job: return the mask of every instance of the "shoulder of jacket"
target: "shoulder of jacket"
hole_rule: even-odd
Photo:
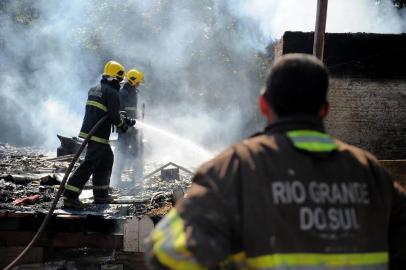
[[[248,149],[255,152],[257,151],[261,151],[265,149],[270,150],[275,150],[279,149],[279,147],[276,139],[277,135],[277,134],[256,133],[255,136],[252,136],[243,140],[242,142],[237,144],[236,147],[241,151],[248,150]]]
[[[364,165],[367,165],[371,163],[378,166],[381,166],[378,160],[373,154],[366,150],[347,143],[337,139],[335,139],[335,141],[338,147],[338,151],[340,152],[344,152],[346,151],[350,153],[359,161]]]
[[[278,148],[275,138],[273,135],[262,134],[257,136],[248,138],[241,141],[225,149],[225,150],[208,161],[201,166],[198,171],[207,171],[214,168],[219,168],[224,166],[228,166],[231,162],[236,163],[244,163],[252,161],[252,157],[257,154],[264,151],[277,150]]]
[[[236,153],[235,148],[234,146],[230,146],[223,151],[204,163],[196,170],[196,174],[198,175],[210,173],[208,172],[212,171],[218,171],[222,168],[228,164],[234,159],[236,159]]]
[[[123,87],[124,88],[121,88],[119,92],[120,94],[120,95],[124,96],[128,96],[129,93],[128,90]]]
[[[93,85],[92,88],[91,86],[89,90],[93,90],[94,92],[94,90],[101,89],[101,84],[96,84],[98,85]]]
[[[118,91],[114,88],[111,86],[107,84],[102,84],[102,90],[103,88],[102,92],[106,93],[109,96],[115,96],[119,97],[119,91]]]
[[[113,87],[110,86],[110,85],[103,83],[102,83],[97,86],[104,90],[108,90],[109,91],[114,90]]]

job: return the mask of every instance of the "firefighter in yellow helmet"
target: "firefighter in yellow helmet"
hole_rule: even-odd
[[[64,196],[64,208],[83,208],[85,206],[78,198],[85,184],[92,175],[93,182],[94,203],[107,203],[112,201],[112,197],[108,193],[114,157],[109,142],[110,131],[113,124],[123,132],[127,131],[129,123],[124,120],[120,115],[120,105],[119,96],[120,82],[124,79],[125,73],[124,67],[119,63],[115,61],[108,61],[105,66],[100,83],[89,90],[86,105],[86,110],[81,130],[78,137],[86,138],[88,133],[93,127],[103,116],[108,115],[108,120],[103,123],[89,140],[86,155],[84,160],[68,181],[65,187]]]
[[[118,143],[116,151],[116,165],[114,168],[113,180],[123,186],[126,186],[123,184],[131,185],[136,178],[142,177],[143,170],[142,161],[140,154],[141,144],[140,133],[134,126],[125,133],[118,133]],[[144,81],[144,73],[134,68],[127,71],[125,82],[119,92],[120,100],[120,110],[125,113],[128,117],[136,119],[138,118],[138,95],[139,91],[138,88]],[[124,169],[130,165],[133,173],[126,182],[122,182],[122,174]]]

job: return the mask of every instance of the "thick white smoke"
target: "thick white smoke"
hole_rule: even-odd
[[[405,10],[397,10],[391,0],[358,0],[354,1],[348,0],[329,0],[328,7],[326,31],[335,33],[352,32],[381,33],[401,33],[406,31]],[[268,40],[280,38],[285,31],[314,31],[317,6],[317,0],[254,0],[250,1],[240,0],[234,0],[232,4],[232,11],[239,16],[243,18],[249,18],[255,21],[261,31],[262,37]]]
[[[310,31],[314,30],[316,0],[230,0],[224,1],[156,0],[142,1],[74,0],[64,1],[26,0],[22,1],[2,0],[0,6],[0,88],[1,124],[0,141],[16,144],[35,144],[55,149],[58,144],[56,137],[57,133],[67,136],[76,136],[81,124],[88,89],[97,82],[104,64],[107,60],[114,59],[123,63],[127,69],[135,67],[145,72],[145,85],[141,88],[140,100],[147,104],[145,122],[175,133],[208,149],[215,152],[260,128],[263,124],[256,108],[257,95],[262,84],[268,65],[262,53],[271,40],[279,38],[285,30]],[[396,9],[389,0],[382,0],[378,4],[373,0],[330,0],[328,16],[327,30],[331,32],[367,32],[398,33],[405,30],[404,11]],[[159,152],[182,151],[182,146],[153,132],[150,139],[159,140]],[[187,163],[197,163],[203,161],[197,157],[195,161],[188,156]],[[165,145],[176,148],[164,149]]]
[[[234,0],[230,6],[233,13],[242,18],[255,21],[261,32],[261,38],[265,40],[279,39],[285,31],[314,31],[317,6],[317,0],[253,0],[249,1],[243,0]],[[406,12],[405,8],[398,11],[391,0],[329,0],[326,31],[338,33],[345,32],[395,33],[401,33],[406,31]],[[258,44],[261,49],[264,44]]]

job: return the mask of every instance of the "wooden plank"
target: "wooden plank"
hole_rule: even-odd
[[[70,155],[66,155],[53,158],[45,159],[48,161],[53,161],[57,162],[66,161],[71,161],[72,159],[75,155],[76,154],[68,154]]]
[[[125,270],[146,270],[150,269],[147,266],[144,258],[145,256],[143,252],[129,252],[117,251],[115,255],[116,260],[115,263],[119,263],[123,264]]]
[[[0,247],[0,269],[3,269],[5,267],[12,261],[20,254],[24,247]],[[41,263],[43,259],[44,251],[43,253],[43,248],[35,247],[33,247],[22,259],[19,263],[20,264],[35,263]]]
[[[36,246],[45,247],[72,248],[86,247],[93,248],[97,248],[116,249],[121,250],[123,246],[123,235],[119,234],[104,234],[96,233],[92,234],[76,233],[45,233],[39,240]],[[7,232],[9,231],[0,231],[0,246],[4,247],[17,246],[23,246],[27,245],[34,235],[35,232],[17,231]]]
[[[131,252],[143,252],[147,249],[144,245],[145,239],[149,236],[154,228],[154,225],[152,221],[148,216],[145,216],[140,219],[137,217],[133,217],[132,219],[128,219],[124,225],[124,231],[123,250]]]

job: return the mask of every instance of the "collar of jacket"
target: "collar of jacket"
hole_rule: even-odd
[[[130,93],[133,91],[137,92],[137,88],[136,88],[132,86],[127,82],[123,85],[122,89],[125,90]]]
[[[306,115],[300,114],[302,115],[296,115],[281,117],[277,119],[277,120],[266,127],[264,133],[270,134],[275,133],[285,133],[292,130],[314,130],[319,131],[325,133],[325,129],[324,126],[323,121],[320,117],[313,115]]]
[[[118,91],[120,88],[120,83],[116,80],[107,80],[106,78],[102,78],[100,82],[102,84],[108,85],[109,86]]]

